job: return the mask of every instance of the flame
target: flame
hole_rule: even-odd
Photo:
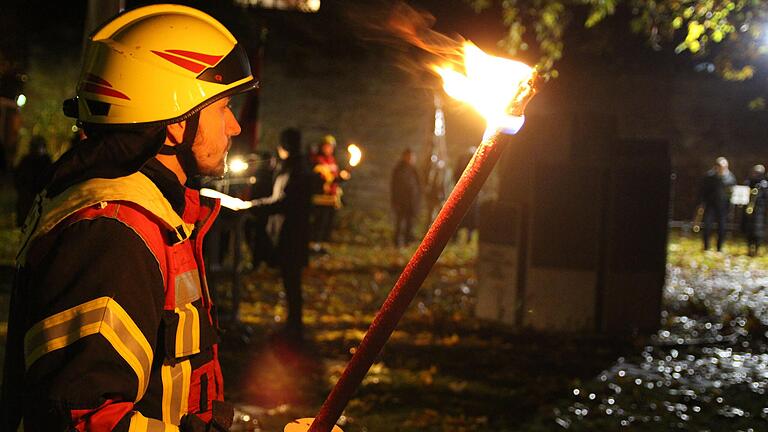
[[[350,155],[349,164],[352,168],[353,167],[357,166],[360,162],[362,158],[362,151],[358,146],[354,144],[350,144],[347,149]]]
[[[434,70],[441,76],[446,93],[456,99],[467,103],[485,118],[489,129],[509,128],[521,123],[522,112],[533,93],[532,83],[535,77],[535,70],[524,63],[486,54],[471,42],[467,41],[463,43],[463,65],[458,65],[464,69],[465,73],[456,70],[457,65],[451,63],[433,66]]]

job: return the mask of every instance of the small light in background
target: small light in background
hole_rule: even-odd
[[[236,174],[241,173],[248,169],[249,166],[247,162],[246,162],[241,158],[234,158],[229,164],[229,169],[232,173]]]
[[[712,73],[715,71],[716,67],[713,63],[709,62],[701,62],[703,63],[699,63],[694,66],[694,70],[697,72],[701,72]]]
[[[240,5],[252,6],[267,9],[290,10],[297,10],[301,12],[307,12],[311,13],[318,12],[321,6],[321,0],[236,0]]]
[[[315,12],[319,11],[321,4],[321,0],[306,0],[304,10],[310,12]]]
[[[19,94],[17,98],[16,99],[16,103],[18,107],[22,107],[26,104],[27,100],[26,96],[23,94]]]
[[[445,118],[443,110],[439,106],[435,110],[435,116],[434,135],[440,137],[445,135]]]

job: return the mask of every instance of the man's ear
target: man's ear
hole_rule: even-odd
[[[184,133],[186,126],[186,121],[182,121],[180,122],[171,124],[166,127],[166,143],[175,145],[180,144],[183,140]]]

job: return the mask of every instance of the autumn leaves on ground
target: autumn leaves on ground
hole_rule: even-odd
[[[473,319],[477,283],[475,273],[476,237],[467,243],[464,231],[447,248],[341,419],[345,431],[412,431],[514,430],[538,415],[551,417],[553,403],[567,393],[575,380],[589,380],[618,358],[628,345],[588,336],[572,337],[517,332]],[[346,210],[342,215],[334,242],[328,245],[328,255],[315,256],[305,274],[305,316],[309,343],[297,349],[279,339],[280,320],[284,317],[285,303],[276,273],[266,268],[246,269],[245,297],[240,313],[241,325],[231,326],[225,334],[222,350],[229,395],[247,415],[249,428],[255,428],[254,418],[262,430],[279,430],[293,418],[314,416],[415,248],[398,249],[391,246],[387,215],[374,215]],[[228,281],[221,281],[218,286],[226,291]]]

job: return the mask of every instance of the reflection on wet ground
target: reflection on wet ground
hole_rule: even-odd
[[[629,358],[621,358],[593,381],[573,390],[571,404],[555,411],[557,424],[566,429],[585,430],[600,426],[611,429],[623,426],[634,426],[631,430],[727,430],[760,431],[768,430],[768,400],[765,396],[768,385],[768,351],[766,341],[768,325],[768,271],[758,269],[745,257],[710,254],[703,261],[697,258],[670,260],[664,293],[665,309],[662,314],[661,329],[639,355]]]

